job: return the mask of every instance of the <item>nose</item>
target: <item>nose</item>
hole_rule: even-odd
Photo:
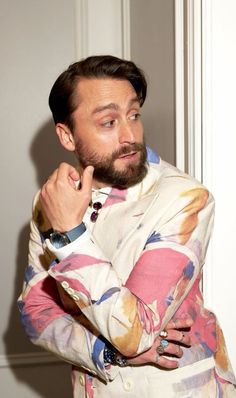
[[[135,138],[133,130],[128,121],[126,121],[121,124],[119,132],[119,142],[120,144],[127,143],[133,143],[135,142]]]

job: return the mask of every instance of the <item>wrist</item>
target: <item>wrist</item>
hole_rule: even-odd
[[[82,223],[75,227],[67,231],[62,232],[54,230],[50,235],[50,241],[53,246],[57,249],[69,244],[78,238],[86,231],[86,227],[84,223],[82,221]]]
[[[107,345],[105,345],[104,350],[104,354],[103,352],[104,357],[104,361],[105,365],[108,364],[117,365],[121,367],[127,366],[128,365],[128,361],[126,357],[119,353],[113,346],[109,344],[109,346]]]

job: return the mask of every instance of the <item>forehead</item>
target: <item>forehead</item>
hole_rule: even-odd
[[[78,103],[79,107],[84,105],[85,106],[93,107],[94,106],[104,105],[111,102],[120,105],[124,105],[132,99],[138,97],[131,83],[127,80],[123,80],[107,78],[91,78],[89,79],[81,79],[78,84],[77,87]]]

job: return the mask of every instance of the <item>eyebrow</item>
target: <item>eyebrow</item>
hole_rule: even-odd
[[[118,111],[120,107],[115,103],[110,103],[108,104],[99,106],[94,109],[92,113],[93,114],[99,113],[103,111],[108,109],[109,110],[113,110]],[[133,104],[137,103],[139,104],[140,102],[137,96],[133,98],[129,101],[128,107],[132,106]]]

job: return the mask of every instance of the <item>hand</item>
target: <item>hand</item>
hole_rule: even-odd
[[[192,318],[188,318],[184,319],[178,319],[174,321],[172,320],[167,324],[164,330],[169,334],[164,339],[168,341],[168,346],[164,349],[164,353],[161,355],[157,353],[157,349],[160,345],[160,343],[163,338],[157,337],[153,345],[150,349],[143,353],[137,356],[132,358],[128,358],[128,365],[142,365],[147,363],[156,364],[162,368],[169,369],[174,369],[178,367],[178,361],[173,359],[174,358],[180,358],[183,354],[183,350],[181,349],[181,345],[186,346],[191,346],[191,340],[189,334],[188,334],[193,323]],[[166,353],[169,356],[165,356]],[[168,359],[171,357],[172,359]]]
[[[80,175],[74,167],[66,163],[62,163],[53,173],[41,189],[40,200],[47,217],[51,224],[53,229],[60,232],[68,231],[80,224],[82,222],[84,215],[91,200],[93,172],[93,166],[88,166],[84,171],[81,179],[82,183],[81,189],[77,190],[76,181],[80,180]]]

